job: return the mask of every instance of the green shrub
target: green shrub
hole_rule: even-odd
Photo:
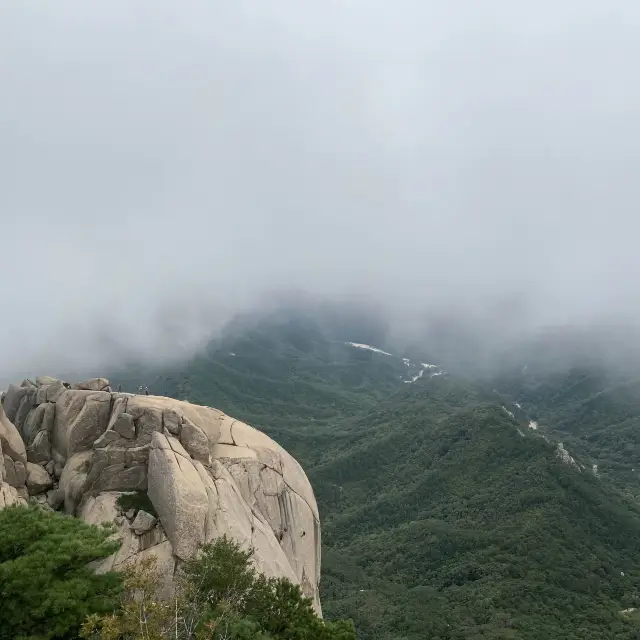
[[[81,625],[88,615],[95,613],[101,614],[113,610],[117,605],[122,586],[121,576],[113,573],[98,575],[89,567],[89,563],[103,559],[118,549],[118,543],[108,542],[109,531],[92,526],[72,517],[47,511],[32,505],[27,507],[13,506],[0,510],[0,640],[60,640],[76,638]]]
[[[186,562],[178,575],[176,598],[171,602],[163,602],[159,595],[160,583],[149,558],[137,567],[129,569],[125,578],[126,591],[120,606],[114,614],[103,616],[94,615],[89,617],[82,630],[82,637],[95,640],[138,640],[143,625],[145,640],[161,640],[167,637],[192,640],[355,640],[355,629],[350,621],[324,623],[316,614],[309,599],[302,594],[300,587],[284,579],[267,578],[257,573],[250,562],[252,553],[243,550],[236,542],[223,537],[203,546],[198,557]]]

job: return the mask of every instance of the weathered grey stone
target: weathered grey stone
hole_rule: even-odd
[[[150,404],[150,398],[146,396],[136,396],[129,398],[127,405],[127,413],[131,415],[136,426],[136,439],[139,445],[150,444],[153,432],[161,432],[163,427],[163,410]]]
[[[52,509],[57,510],[64,502],[65,497],[63,489],[57,488],[53,489],[47,493],[47,502]]]
[[[144,550],[167,541],[167,537],[162,527],[157,524],[147,532],[142,533],[139,539],[139,544],[140,552]]]
[[[24,443],[17,428],[12,423],[7,416],[2,405],[0,405],[0,445],[4,454],[14,460],[26,462],[26,452]]]
[[[53,428],[55,416],[55,404],[51,403],[45,403],[38,406],[30,412],[22,429],[22,434],[24,442],[28,446],[32,443],[37,433],[42,430],[51,432]]]
[[[38,432],[29,446],[27,450],[27,458],[29,462],[36,463],[48,463],[51,459],[51,450],[50,433],[44,430]],[[62,469],[63,463],[60,466],[60,472]]]
[[[116,519],[119,513],[117,503],[120,494],[116,492],[106,492],[97,496],[90,496],[84,498],[78,508],[77,513],[78,517],[89,524],[98,526],[106,522],[112,522],[116,525]]]
[[[98,391],[102,391],[109,387],[109,381],[105,378],[94,378],[81,382],[72,385],[72,389],[77,390]]]
[[[55,464],[59,464],[63,466],[63,468],[66,463],[67,459],[67,457],[55,450],[52,450],[51,454],[51,458],[52,458]]]
[[[5,399],[3,405],[4,411],[8,420],[13,423],[23,398],[26,395],[28,391],[26,387],[20,387],[11,383],[5,394]]]
[[[0,509],[17,504],[26,504],[26,501],[20,491],[6,483],[0,483]]]
[[[65,491],[64,507],[66,514],[75,515],[78,504],[80,503],[85,492],[86,484],[86,474],[79,473],[70,478],[66,486]]]
[[[51,403],[56,403],[60,396],[67,388],[63,382],[58,380],[50,384],[47,388],[47,401]]]
[[[149,457],[150,444],[138,447],[130,447],[124,450],[125,459],[124,457],[125,466],[147,465]]]
[[[133,439],[135,436],[135,429],[133,416],[123,411],[114,423],[113,430],[121,436],[128,439]]]
[[[22,462],[13,460],[7,455],[3,453],[4,463],[4,472],[5,482],[11,486],[17,489],[25,486],[26,478],[26,470],[25,466]]]
[[[15,488],[17,482],[17,478],[15,473],[15,469],[13,460],[7,455],[3,453],[3,481]]]
[[[43,386],[38,386],[36,391],[34,404],[37,406],[47,402],[47,389],[48,385]]]
[[[29,495],[35,495],[40,494],[51,488],[53,483],[51,478],[47,472],[39,465],[27,462],[27,473],[26,484]]]
[[[127,510],[124,515],[128,520],[132,520],[135,518],[136,514],[136,509],[132,508],[128,510]]]
[[[45,413],[45,405],[41,404],[30,412],[21,430],[21,433],[25,446],[29,446],[32,442],[38,432],[41,428]]]
[[[182,421],[182,416],[178,412],[173,409],[165,409],[163,412],[163,420],[165,429],[172,435],[179,435],[181,427]]]
[[[128,397],[124,395],[118,394],[111,394],[112,402],[111,407],[111,411],[107,427],[108,430],[112,430],[115,423],[121,414],[126,412]]]
[[[210,462],[210,455],[209,442],[207,437],[203,431],[186,418],[182,424],[180,435],[180,442],[193,459],[198,460],[207,466]]]
[[[37,376],[35,382],[38,387],[45,385],[50,385],[54,383],[60,381],[56,378],[51,376]]]
[[[131,527],[136,535],[140,536],[148,531],[155,525],[157,518],[147,512],[140,510],[137,514],[131,525]]]
[[[155,432],[152,436],[152,441],[149,462],[149,481],[148,494],[158,514],[177,557],[183,559],[191,557],[204,540],[205,517],[208,510],[208,501],[207,494],[200,478],[190,458],[175,452],[173,446],[177,441],[171,442],[162,434]]]
[[[123,463],[109,465],[101,471],[96,481],[92,483],[88,489],[93,493],[108,491],[118,491],[139,490],[146,491],[147,487],[147,470],[145,466],[137,466],[126,468]]]
[[[22,380],[21,387],[31,387],[35,386],[34,382],[27,378],[26,378]]]
[[[121,439],[119,434],[112,430],[107,430],[95,441],[93,446],[96,448],[103,448],[109,445],[120,441]]]
[[[84,493],[87,482],[87,477],[91,460],[94,452],[86,451],[84,452],[79,452],[70,457],[66,463],[60,476],[59,487],[63,492],[65,505],[65,513],[73,514]]]
[[[35,406],[35,401],[37,389],[35,386],[25,387],[26,392],[22,398],[13,423],[20,433],[22,429],[29,413]]]
[[[60,396],[56,404],[56,410],[53,434],[52,448],[67,458],[77,452],[90,449],[95,441],[106,429],[109,418],[111,397],[109,393],[98,391],[66,390]]]
[[[50,476],[53,476],[55,465],[53,461],[49,460],[45,465],[45,469]]]

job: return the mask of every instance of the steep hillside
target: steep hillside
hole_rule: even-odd
[[[324,567],[324,599],[326,612],[334,616],[349,610],[364,638],[636,638],[636,623],[618,611],[636,606],[636,589],[640,575],[640,510],[604,488],[590,472],[580,472],[560,459],[556,448],[509,416],[499,404],[487,403],[483,392],[465,382],[443,379],[416,386],[393,398],[382,409],[362,418],[352,441],[325,455],[327,460],[311,471],[311,479],[324,507],[325,562]],[[372,428],[366,439],[361,436],[364,427]]]
[[[635,498],[640,498],[640,378],[633,373],[606,369],[596,362],[589,365],[570,366],[554,372],[543,369],[524,369],[508,376],[503,376],[494,381],[495,386],[520,405],[523,411],[547,433],[566,442],[575,451],[597,472],[603,481],[609,481]]]
[[[521,365],[487,384],[476,383],[429,366],[429,358],[396,352],[382,341],[371,344],[355,331],[337,336],[308,318],[281,318],[250,324],[210,345],[209,349],[179,368],[123,371],[111,378],[129,390],[146,383],[150,389],[220,408],[262,428],[296,456],[308,472],[317,495],[323,523],[323,605],[327,617],[354,617],[362,639],[564,638],[568,639],[635,638],[640,634],[633,609],[639,605],[637,587],[640,576],[640,511],[609,482],[605,462],[600,476],[592,472],[592,455],[612,456],[611,424],[622,434],[625,421],[631,437],[636,406],[634,387],[584,361],[588,372]],[[604,445],[588,438],[600,431]],[[571,453],[561,458],[558,441]]]

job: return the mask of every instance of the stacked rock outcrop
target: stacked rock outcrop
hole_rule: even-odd
[[[54,509],[61,509],[95,525],[113,521],[121,542],[120,549],[97,568],[105,571],[154,554],[169,591],[177,565],[196,552],[198,545],[225,534],[254,549],[254,563],[265,575],[286,577],[300,586],[320,613],[318,586],[320,574],[320,532],[318,511],[311,485],[297,461],[265,434],[214,409],[164,397],[114,393],[104,377],[72,385],[54,378],[41,377],[8,387],[0,411],[0,507],[27,500],[28,496]],[[124,510],[122,496],[136,491],[151,507]]]

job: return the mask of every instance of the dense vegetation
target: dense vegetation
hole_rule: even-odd
[[[375,427],[365,440],[359,436],[326,457],[327,461],[311,470],[311,478],[323,504],[325,553],[323,600],[325,611],[338,616],[352,611],[362,638],[595,638],[610,637],[635,638],[638,628],[633,620],[618,612],[638,605],[636,588],[640,577],[640,510],[602,487],[592,474],[577,471],[557,458],[554,447],[534,435],[520,435],[518,424],[498,405],[484,403],[463,384],[441,378],[410,390],[361,422]]]
[[[284,579],[267,578],[257,573],[250,563],[252,551],[245,551],[236,543],[224,537],[203,546],[199,555],[182,566],[177,576],[177,586],[174,600],[166,601],[159,597],[161,581],[157,579],[153,558],[148,558],[139,565],[131,566],[126,573],[124,596],[118,608],[108,615],[91,615],[82,629],[82,637],[95,640],[161,640],[169,637],[180,640],[355,640],[355,631],[351,622],[343,621],[324,623],[315,613],[309,600],[303,596],[300,587]]]
[[[107,541],[111,530],[92,526],[72,517],[44,510],[37,506],[13,506],[0,511],[0,638],[8,640],[70,640],[80,637],[98,640],[159,640],[169,637],[180,640],[355,640],[355,631],[350,621],[324,622],[315,614],[310,600],[303,596],[301,588],[285,579],[268,578],[257,573],[251,564],[251,551],[244,550],[233,541],[223,537],[203,547],[200,554],[179,568],[175,598],[166,600],[159,596],[164,583],[156,573],[153,556],[121,573],[95,574],[89,563],[105,557],[117,549],[119,544]]]
[[[516,375],[502,376],[493,382],[522,406],[529,416],[538,421],[546,432],[563,441],[582,457],[589,466],[597,465],[597,473],[602,480],[622,489],[635,499],[640,498],[639,484],[640,474],[640,378],[635,375],[614,373],[597,365],[575,365],[557,371],[533,370],[520,371]]]
[[[122,581],[115,573],[96,575],[87,564],[106,557],[116,549],[118,545],[107,541],[110,531],[88,525],[79,520],[57,513],[45,512],[38,507],[25,507],[13,506],[0,510],[0,640],[39,640],[76,638],[81,626],[88,614],[109,612],[117,605]]]
[[[349,348],[311,323],[297,320],[260,323],[220,343],[173,373],[146,371],[145,376],[157,375],[157,390],[172,383],[171,394],[223,409],[267,431],[300,458],[316,491],[323,519],[323,606],[326,617],[353,617],[361,639],[373,640],[481,638],[546,639],[638,638],[640,627],[633,609],[639,606],[637,587],[640,576],[640,513],[634,501],[637,420],[640,404],[633,381],[611,377],[592,362],[582,362],[582,369],[557,365],[545,371],[542,351],[534,349],[538,368],[522,366],[482,384],[454,376],[421,379],[404,385],[401,359]],[[558,458],[555,443],[559,439],[584,466],[582,472]],[[540,420],[538,431],[527,428],[530,420]],[[367,341],[355,333],[341,340]],[[590,472],[597,455],[599,475]],[[131,383],[142,373],[129,371]]]

